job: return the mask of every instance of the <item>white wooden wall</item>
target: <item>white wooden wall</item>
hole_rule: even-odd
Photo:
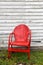
[[[12,30],[14,29],[15,26],[22,23],[28,25],[32,31],[32,42],[31,42],[31,46],[42,46],[43,45],[43,0],[0,0],[0,46],[5,46],[8,45],[8,37],[10,32],[12,32]],[[37,42],[37,41],[40,41],[40,42]],[[35,41],[36,41],[36,42]],[[2,44],[2,45],[1,45]]]

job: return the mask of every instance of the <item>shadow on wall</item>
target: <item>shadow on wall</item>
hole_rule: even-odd
[[[4,44],[4,40],[0,38],[0,45]]]

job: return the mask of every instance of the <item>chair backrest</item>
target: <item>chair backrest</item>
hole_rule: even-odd
[[[23,24],[20,25],[16,26],[14,30],[14,33],[15,41],[27,41],[29,33],[30,33],[30,29],[28,28],[29,27]]]

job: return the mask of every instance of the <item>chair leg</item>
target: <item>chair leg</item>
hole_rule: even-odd
[[[28,59],[30,59],[30,52],[28,52]]]
[[[12,52],[8,51],[8,60],[11,56],[11,53]]]

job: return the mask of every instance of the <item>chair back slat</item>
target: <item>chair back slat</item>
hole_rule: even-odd
[[[23,24],[16,26],[14,30],[14,34],[16,42],[17,41],[27,41],[27,40],[29,33],[30,30],[29,30],[28,26],[27,26]]]

